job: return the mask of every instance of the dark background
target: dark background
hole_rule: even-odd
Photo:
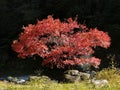
[[[77,14],[78,16],[78,20],[81,24],[85,24],[89,27],[96,27],[101,30],[108,32],[111,38],[111,45],[109,49],[102,49],[100,48],[96,49],[97,53],[95,54],[96,56],[101,58],[102,59],[102,63],[100,67],[108,67],[111,63],[111,59],[112,55],[115,55],[115,59],[114,57],[116,67],[119,67],[120,59],[120,47],[119,49],[120,43],[120,0],[0,0],[0,69],[7,68],[7,69],[11,67],[13,68],[15,67],[14,63],[12,62],[20,62],[20,60],[22,64],[18,64],[22,67],[23,63],[26,64],[27,64],[27,60],[25,61],[17,58],[17,54],[11,50],[11,45],[13,40],[17,38],[18,38],[19,33],[23,31],[22,30],[23,25],[25,26],[31,23],[34,24],[38,21],[36,20],[41,20],[49,15],[53,15],[54,18],[59,18],[62,20],[66,19],[64,18],[74,17],[72,18],[76,17]],[[36,64],[35,62],[39,63],[36,61],[32,63],[32,59],[30,65]],[[33,69],[34,65],[33,67],[31,66]]]

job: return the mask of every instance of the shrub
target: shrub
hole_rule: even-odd
[[[12,45],[12,49],[16,52],[18,53],[18,57],[23,58],[29,57],[33,57],[36,55],[38,55],[43,58],[42,64],[51,68],[63,68],[78,65],[89,64],[95,67],[99,67],[97,66],[99,65],[101,60],[98,58],[92,57],[88,58],[82,57],[85,56],[90,55],[94,53],[94,48],[96,48],[98,46],[105,48],[108,48],[110,45],[110,38],[106,32],[100,31],[96,28],[93,28],[89,29],[85,26],[81,24],[78,24],[77,20],[75,19],[74,21],[72,18],[68,18],[66,21],[62,22],[58,19],[54,19],[53,17],[49,15],[47,18],[40,21],[38,21],[36,25],[29,24],[28,26],[22,28],[25,30],[21,33],[20,34],[18,40],[14,40]]]

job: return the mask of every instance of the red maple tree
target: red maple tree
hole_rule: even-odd
[[[90,64],[95,67],[99,67],[97,66],[99,65],[101,60],[98,58],[93,57],[87,58],[81,57],[83,56],[90,55],[94,53],[93,47],[94,48],[96,48],[98,46],[105,48],[108,48],[110,45],[110,38],[106,32],[100,31],[97,28],[89,29],[85,26],[81,24],[77,24],[79,23],[77,21],[72,19],[73,18],[68,18],[66,21],[62,22],[58,19],[54,19],[50,14],[47,18],[40,21],[38,21],[36,25],[29,24],[27,27],[23,27],[24,31],[21,33],[20,34],[18,40],[14,40],[12,45],[12,49],[16,52],[18,53],[18,57],[22,58],[31,57],[35,55],[38,55],[43,58],[43,60],[42,64],[51,68],[57,67],[58,68],[63,68],[65,67],[78,65],[85,64]]]

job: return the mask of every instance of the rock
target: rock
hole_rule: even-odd
[[[79,72],[78,70],[68,70],[64,72],[64,73],[65,82],[71,82],[71,83],[75,82],[79,82],[80,79]]]
[[[30,76],[29,78],[30,82],[32,80],[36,80],[37,78],[37,80],[42,78],[43,80],[43,78],[46,79],[50,80],[51,79],[47,76]]]
[[[80,72],[77,70],[67,70],[66,72],[65,70],[64,77],[65,81],[68,82],[79,82],[83,80],[87,80],[90,79],[90,74],[88,73]]]
[[[30,76],[29,78],[30,82],[31,80],[40,79],[42,77],[34,76]]]
[[[97,74],[97,72],[93,71],[87,71],[86,73],[90,74],[90,79],[93,79]]]
[[[80,73],[79,75],[81,80],[86,80],[90,79],[90,74],[81,72]]]
[[[77,70],[68,70],[64,72],[64,74],[68,74],[74,76],[78,76],[79,75],[79,71]]]
[[[10,82],[17,84],[25,84],[26,80],[27,82],[29,78],[29,76],[24,76],[12,77],[11,76],[7,78],[7,81]]]
[[[21,79],[15,82],[17,84],[23,84],[27,81],[23,79]]]
[[[10,82],[16,82],[18,79],[15,77],[11,77],[11,76],[6,79]]]
[[[30,76],[28,75],[24,75],[26,76],[19,76],[18,79],[20,80],[25,79],[23,80],[28,81]]]
[[[80,78],[79,74],[78,76],[74,76],[67,74],[65,74],[65,82],[71,82],[69,83],[79,82]]]
[[[105,80],[98,80],[92,79],[91,82],[92,83],[96,86],[94,87],[102,87],[106,85],[108,85],[108,81],[104,79]]]

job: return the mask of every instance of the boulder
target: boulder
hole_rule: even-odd
[[[98,80],[92,79],[91,82],[92,83],[96,86],[94,87],[104,87],[102,86],[108,85],[108,80],[104,79],[102,80]]]
[[[80,79],[82,80],[86,80],[90,79],[90,74],[89,73],[79,72]]]
[[[64,74],[68,74],[74,76],[78,76],[79,75],[79,71],[77,70],[68,70],[64,72]]]
[[[71,82],[69,83],[79,82],[80,78],[79,74],[78,76],[74,76],[67,74],[63,75],[65,76],[65,82]]]
[[[64,77],[65,82],[79,82],[83,80],[87,80],[90,79],[90,74],[88,73],[80,72],[77,70],[67,70],[66,72],[65,70]]]
[[[68,70],[64,72],[64,74],[65,82],[78,82],[80,80],[79,71],[77,70]]]

